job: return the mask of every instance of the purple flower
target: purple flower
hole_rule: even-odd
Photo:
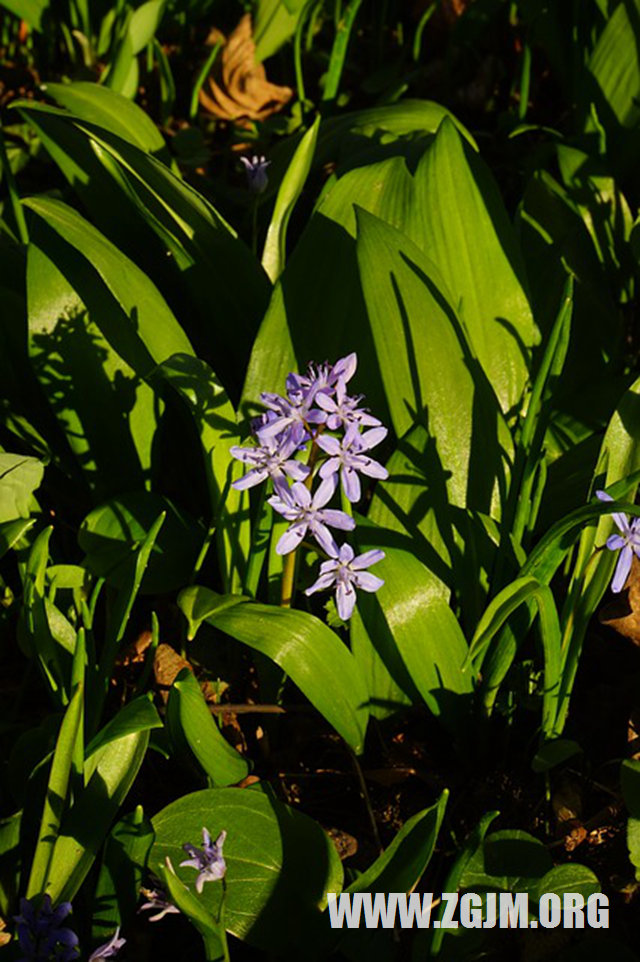
[[[18,942],[24,955],[18,962],[71,962],[79,957],[78,938],[72,930],[60,925],[72,910],[70,902],[63,902],[53,910],[50,896],[46,893],[38,910],[33,905],[34,899],[29,900],[25,898],[20,898],[20,914],[16,917]]]
[[[625,514],[613,511],[612,517],[621,534],[613,534],[607,539],[606,546],[613,551],[621,550],[611,584],[611,590],[617,594],[623,589],[631,568],[632,560],[634,554],[640,559],[640,518],[636,517],[630,522]],[[614,499],[604,491],[596,491],[596,495],[600,501],[613,501]]]
[[[361,486],[358,472],[377,479],[384,479],[388,477],[388,470],[364,453],[377,445],[386,437],[387,429],[383,427],[377,427],[360,434],[357,427],[353,424],[348,427],[342,440],[326,435],[319,435],[316,440],[319,447],[331,456],[321,467],[319,473],[323,479],[336,475],[339,470],[344,493],[351,503],[359,502],[361,495]]]
[[[141,892],[146,897],[147,901],[141,905],[138,911],[141,912],[147,910],[156,912],[156,914],[150,916],[148,921],[153,922],[161,920],[167,914],[180,914],[180,910],[172,903],[168,899],[165,891],[158,885],[152,889],[142,888]]]
[[[275,415],[269,415],[262,426],[257,429],[257,436],[262,444],[268,439],[279,435],[294,428],[306,434],[308,424],[316,421],[322,416],[322,412],[311,409],[304,396],[295,395],[293,400],[268,392],[262,392],[261,397],[262,401]]]
[[[292,524],[280,538],[276,547],[276,552],[281,555],[289,553],[297,548],[309,530],[320,546],[330,555],[337,553],[336,544],[327,526],[344,530],[352,530],[355,526],[354,520],[343,511],[324,508],[335,492],[337,480],[334,476],[323,481],[312,497],[306,486],[300,482],[295,482],[290,489],[284,484],[278,483],[276,487],[276,494],[269,499],[269,504]]]
[[[369,592],[375,592],[384,584],[384,580],[364,570],[372,565],[382,560],[385,556],[383,551],[378,549],[370,550],[356,557],[350,545],[345,544],[340,547],[336,557],[321,564],[319,577],[313,585],[305,591],[306,596],[336,584],[336,603],[339,616],[345,622],[351,617],[356,601],[356,588]]]
[[[347,396],[345,382],[342,378],[337,381],[335,392],[335,398],[325,393],[319,393],[317,397],[317,403],[322,410],[322,419],[321,423],[325,423],[330,430],[337,430],[342,427],[346,428],[353,424],[364,427],[378,427],[381,422],[368,413],[365,409],[357,407],[362,400],[362,396]]]
[[[180,862],[181,867],[192,867],[198,870],[198,874],[195,885],[197,892],[201,893],[205,882],[223,879],[226,872],[226,865],[222,852],[223,845],[227,835],[226,831],[221,832],[213,843],[207,828],[202,828],[203,840],[203,850],[199,849],[189,843],[184,843],[183,848],[191,858]]]
[[[267,168],[271,162],[263,156],[255,155],[251,157],[245,156],[240,157],[240,162],[244,165],[247,177],[249,189],[255,193],[262,193],[268,185]]]
[[[97,962],[97,960],[114,958],[127,940],[119,937],[120,928],[118,927],[110,940],[106,943],[96,949],[89,958],[88,962]]]
[[[305,480],[311,468],[297,461],[292,457],[298,449],[304,433],[303,427],[295,424],[287,434],[274,437],[266,437],[258,447],[246,447],[234,446],[229,450],[233,457],[251,466],[250,470],[240,479],[231,484],[238,491],[257,485],[269,477],[274,480],[283,479],[287,475],[297,481]]]
[[[303,398],[307,404],[313,403],[319,394],[333,395],[339,380],[344,384],[351,379],[357,369],[357,356],[354,352],[340,359],[333,365],[326,362],[319,365],[309,364],[307,375],[290,374],[287,379],[287,391],[291,398]],[[326,418],[322,416],[322,423]]]

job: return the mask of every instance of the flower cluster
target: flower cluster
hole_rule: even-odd
[[[22,898],[20,902],[20,914],[14,918],[17,924],[16,935],[23,955],[19,962],[71,962],[79,958],[79,939],[73,930],[61,924],[73,910],[69,902],[62,902],[54,909],[49,895],[45,893],[38,908],[37,900]],[[90,955],[88,962],[98,962],[98,960],[115,958],[127,940],[119,936],[120,931],[118,927],[112,938],[98,948]]]
[[[249,467],[247,473],[233,485],[241,491],[271,479],[274,494],[269,498],[270,506],[290,523],[275,550],[283,555],[294,551],[306,537],[312,537],[328,559],[321,566],[320,575],[306,594],[335,586],[338,613],[343,620],[351,618],[356,600],[356,588],[370,592],[377,591],[384,581],[365,570],[385,556],[381,550],[369,551],[356,558],[349,544],[336,544],[333,531],[352,531],[356,525],[353,517],[346,511],[328,506],[340,485],[346,501],[354,505],[362,496],[361,475],[375,479],[386,479],[388,471],[370,456],[370,451],[386,437],[387,429],[362,406],[362,396],[348,394],[347,386],[357,369],[357,355],[352,353],[333,364],[310,364],[306,374],[290,373],[286,378],[286,396],[266,392],[260,396],[267,410],[253,422],[252,429],[256,444],[249,447],[232,446],[231,454]]]

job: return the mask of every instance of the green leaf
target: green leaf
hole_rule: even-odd
[[[97,498],[105,498],[127,487],[144,486],[151,464],[151,449],[158,416],[158,405],[152,390],[113,349],[73,288],[63,274],[38,244],[42,240],[47,247],[47,238],[36,224],[27,256],[27,297],[29,334],[28,349],[33,370],[77,460]]]
[[[128,30],[134,55],[140,53],[154,37],[164,12],[166,0],[147,0],[133,11],[129,24]]]
[[[110,938],[117,926],[129,923],[135,915],[140,893],[140,887],[144,880],[148,856],[154,839],[154,833],[150,822],[140,805],[116,823],[106,841],[95,894],[92,924],[92,934],[95,941],[101,944]]]
[[[43,86],[44,92],[69,111],[74,118],[94,124],[122,138],[131,144],[168,162],[170,158],[164,139],[158,128],[145,111],[127,98],[103,85],[84,81],[76,81],[68,84],[48,83]]]
[[[640,761],[633,759],[625,759],[621,767],[621,787],[623,798],[629,814],[627,825],[627,843],[630,859],[636,870],[636,878],[640,880]]]
[[[128,735],[163,727],[157,711],[147,695],[142,695],[125,704],[117,713],[96,735],[87,747],[86,753],[87,757],[93,756],[98,759],[98,750],[115,741],[124,738]]]
[[[146,492],[132,492],[111,500],[93,510],[82,522],[78,536],[79,545],[86,554],[88,567],[97,577],[104,577],[116,587],[124,588],[129,578],[129,562],[133,554],[142,543],[160,512],[166,512],[165,522],[151,552],[148,568],[144,576],[142,587],[144,593],[164,592],[176,589],[187,583],[203,542],[204,532],[201,526],[162,496]]]
[[[365,212],[358,212],[358,256],[362,284],[381,372],[394,429],[399,438],[420,421],[434,440],[438,459],[448,478],[446,484],[450,503],[488,512],[492,503],[497,507],[498,488],[504,471],[501,461],[511,449],[511,441],[494,395],[472,356],[459,323],[447,301],[438,270],[404,235]]]
[[[82,746],[82,730],[84,711],[84,692],[82,686],[78,686],[65,713],[57,740],[48,782],[36,848],[34,854],[27,889],[27,898],[31,898],[45,892],[52,885],[51,880],[57,869],[55,862],[55,849],[60,836],[62,818],[67,801],[70,774],[78,740]]]
[[[297,201],[301,194],[310,170],[317,139],[321,115],[318,115],[312,126],[306,131],[298,146],[279,188],[273,212],[267,233],[262,259],[262,265],[270,279],[275,282],[284,269],[286,258],[286,242],[288,222]]]
[[[45,12],[49,7],[50,0],[2,0],[0,5],[21,19],[23,19],[34,29],[38,31],[42,31],[42,19]]]
[[[416,187],[412,229],[406,231],[439,269],[453,298],[450,302],[461,318],[475,354],[486,373],[505,413],[520,402],[528,375],[530,349],[539,339],[523,284],[524,266],[507,214],[495,185],[477,157],[465,152],[460,136],[450,119],[443,119],[433,144],[424,155],[415,174]]]
[[[175,353],[193,353],[188,340],[162,297],[146,275],[75,211],[59,201],[42,196],[28,199],[25,204],[47,223],[53,232],[54,242],[45,252],[71,282],[110,344],[141,377],[149,376],[157,365]],[[114,314],[111,304],[118,305]],[[67,245],[74,249],[71,253]]]
[[[592,870],[582,865],[569,863],[562,865],[555,866],[540,879],[533,893],[534,897],[538,899],[545,893],[553,893],[558,895],[562,898],[565,893],[574,893],[582,895],[586,902],[589,896],[602,891],[602,886],[598,878]]]
[[[254,30],[254,39],[256,46],[255,57],[259,62],[271,56],[294,35],[298,20],[304,11],[306,0],[258,0],[256,6]]]
[[[221,607],[206,618],[207,622],[265,655],[278,665],[300,689],[314,706],[357,753],[362,751],[368,715],[367,707],[368,693],[358,671],[352,655],[335,633],[315,617],[302,611],[261,604],[241,603],[230,607]]]
[[[532,770],[537,773],[543,773],[547,772],[561,764],[570,758],[582,753],[582,748],[574,741],[567,739],[555,738],[544,742],[536,753],[532,761]]]
[[[446,789],[434,805],[419,812],[407,820],[390,844],[371,866],[356,878],[344,891],[351,892],[411,892],[417,885],[428,866],[434,851],[447,803],[449,794]]]
[[[232,481],[242,476],[243,466],[229,454],[231,447],[241,442],[234,409],[217,377],[204,361],[185,355],[176,355],[160,366],[159,373],[181,397],[191,413],[199,435],[203,453],[212,514],[211,523],[216,529],[216,539],[224,586],[229,591],[238,590],[243,582],[250,542],[250,526],[247,509],[247,494],[232,488]]]
[[[638,32],[638,18],[640,14],[640,3],[636,0],[627,0],[618,4],[609,17],[588,64],[588,70],[593,82],[587,88],[590,98],[598,108],[598,121],[609,127],[612,119],[624,128],[636,128],[640,115],[638,100],[640,96],[640,67],[637,54]],[[595,130],[593,118],[589,114],[586,125],[587,130]]]
[[[93,771],[87,783],[64,819],[54,846],[47,889],[54,903],[73,899],[92,865],[111,823],[137,775],[145,754],[149,738],[148,730],[129,734],[101,746],[86,761],[86,771]]]
[[[205,587],[193,585],[182,590],[178,597],[177,602],[188,623],[188,640],[193,640],[202,622],[220,608],[232,606],[249,600],[245,595],[221,595]]]
[[[36,523],[35,519],[26,521],[21,520],[10,522],[0,523],[0,558],[18,543],[23,537]]]
[[[375,573],[384,580],[384,585],[374,595],[358,597],[358,609],[365,625],[378,646],[392,646],[399,652],[411,680],[429,709],[447,727],[461,734],[468,720],[470,698],[473,688],[473,671],[462,671],[469,649],[455,615],[449,606],[447,588],[416,558],[405,550],[385,546],[385,558],[375,566]],[[368,547],[379,544],[378,529],[371,527],[359,531],[359,543]]]
[[[0,913],[6,918],[10,913],[11,907],[15,905],[18,895],[20,863],[20,838],[22,810],[0,819]]]
[[[250,770],[249,762],[226,741],[212,717],[206,703],[200,686],[190,669],[185,668],[178,675],[170,691],[167,707],[167,721],[172,739],[180,749],[180,742],[186,742],[214,786],[226,786],[234,784],[245,778]]]
[[[419,695],[400,656],[399,652],[388,630],[379,630],[375,616],[370,621],[371,631],[367,630],[357,606],[350,620],[350,636],[351,650],[360,674],[369,692],[368,706],[370,715],[380,720],[389,717],[415,703],[419,703]]]
[[[200,847],[203,827],[215,838],[223,829],[227,832],[223,855],[227,864],[225,914],[226,928],[234,935],[271,951],[294,946],[308,931],[325,905],[327,891],[339,891],[342,885],[342,868],[334,846],[319,825],[306,816],[283,805],[269,794],[253,789],[219,789],[201,791],[182,797],[158,813],[152,821],[157,838],[150,857],[150,867],[154,872],[169,856],[181,882],[193,888],[194,869],[177,867],[184,857],[182,846],[186,841]],[[199,901],[217,919],[221,887],[206,883]]]
[[[485,840],[483,844],[470,859],[460,879],[460,888],[475,892],[499,890],[513,892],[537,892],[538,882],[553,868],[551,856],[544,845],[529,833],[519,830],[503,830],[491,834]]]
[[[0,523],[10,522],[20,519],[28,519],[31,513],[33,493],[41,484],[44,473],[44,465],[37,458],[0,452]]]

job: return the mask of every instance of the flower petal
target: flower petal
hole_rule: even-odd
[[[336,593],[336,603],[339,616],[344,621],[348,621],[352,616],[356,601],[356,593],[354,589],[351,585],[347,585],[340,583],[337,588]]]
[[[324,479],[318,488],[313,498],[313,507],[316,509],[320,509],[324,507],[334,494],[337,484],[337,477],[335,475]]]
[[[332,586],[336,579],[336,573],[334,568],[334,571],[321,574],[311,586],[305,590],[305,595],[308,596],[318,591],[324,590]]]
[[[618,593],[623,589],[631,567],[633,552],[630,546],[626,545],[620,553],[613,579],[611,585],[611,589],[614,593]]]
[[[330,556],[335,557],[338,553],[338,548],[328,528],[317,520],[313,520],[309,527],[312,534],[322,549]]]
[[[359,477],[356,471],[350,467],[343,467],[341,474],[341,480],[344,493],[349,502],[354,503],[358,502],[361,497],[361,486]]]
[[[350,566],[353,570],[361,570],[367,568],[376,563],[384,559],[385,555],[384,551],[380,549],[372,549],[356,557],[352,562]]]
[[[296,549],[304,538],[308,526],[306,522],[298,522],[287,529],[278,541],[276,548],[276,553],[283,555],[287,554]]]
[[[359,571],[354,577],[354,584],[359,588],[367,592],[374,592],[384,585],[384,580],[366,571]]]

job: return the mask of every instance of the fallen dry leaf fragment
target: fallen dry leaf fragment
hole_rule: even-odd
[[[262,120],[283,108],[293,96],[292,88],[276,85],[267,80],[265,67],[255,59],[255,46],[252,35],[251,14],[245,14],[224,45],[221,56],[214,66],[212,72],[199,94],[200,104],[212,114],[220,119],[233,121]],[[216,31],[209,39],[221,36]]]
[[[640,646],[640,562],[634,555],[630,572],[623,590],[614,600],[603,606],[598,615],[599,621],[603,624],[614,629],[620,634],[629,639],[636,645]]]

